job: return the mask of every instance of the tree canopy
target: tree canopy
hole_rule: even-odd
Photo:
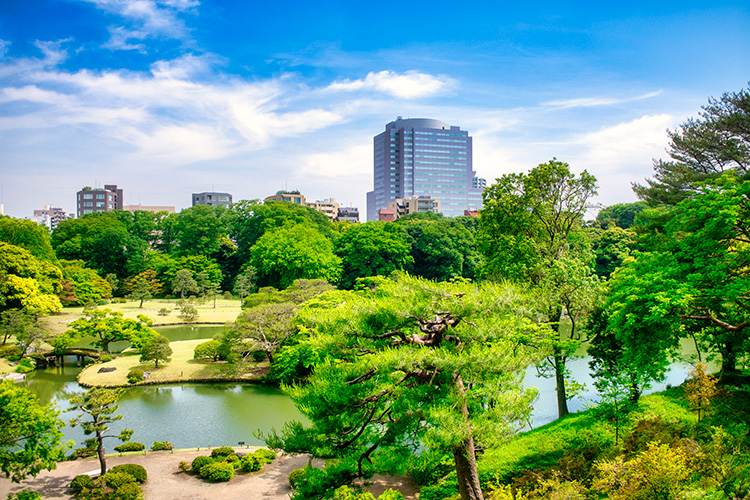
[[[645,185],[634,183],[633,188],[638,197],[651,205],[674,205],[692,195],[701,182],[719,178],[725,171],[739,177],[745,177],[750,170],[750,99],[750,89],[744,89],[738,92],[725,93],[719,99],[711,98],[698,117],[689,119],[676,130],[669,132],[670,141],[668,152],[671,159],[666,161],[658,160],[654,161],[654,178],[646,180]]]
[[[279,436],[271,436],[268,443],[291,452],[310,452],[317,456],[336,457],[340,460],[332,463],[326,486],[330,490],[357,477],[366,477],[374,471],[399,471],[414,451],[422,447],[447,451],[454,457],[462,499],[482,498],[474,454],[475,446],[485,446],[514,434],[528,415],[535,390],[522,388],[523,370],[538,357],[546,336],[546,327],[533,322],[528,300],[516,288],[491,284],[436,283],[398,273],[394,280],[383,279],[376,289],[356,292],[329,292],[302,304],[299,319],[314,334],[307,342],[325,346],[326,358],[317,364],[308,383],[295,386],[288,391],[312,424],[306,427],[299,423],[288,424]],[[315,498],[324,492],[298,491],[297,498]]]
[[[334,283],[339,279],[341,271],[341,259],[334,254],[333,243],[312,226],[296,224],[281,227],[267,232],[260,237],[252,248],[250,262],[257,271],[259,285],[286,288],[297,279],[308,279],[321,278]]]
[[[65,449],[69,447],[62,441],[63,437],[62,427],[64,423],[58,416],[59,412],[49,405],[43,407],[27,388],[20,386],[9,380],[1,380],[0,385],[0,470],[14,482],[19,482],[28,476],[34,477],[43,469],[51,470],[56,468],[56,463],[63,459]]]

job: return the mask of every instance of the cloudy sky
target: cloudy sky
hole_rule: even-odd
[[[332,198],[365,211],[365,193],[372,188],[372,138],[398,116],[435,118],[461,127],[474,137],[474,170],[490,181],[505,173],[525,171],[554,157],[569,163],[574,171],[588,170],[600,180],[598,201],[604,205],[635,200],[629,185],[651,175],[652,158],[665,157],[666,131],[698,113],[709,97],[747,87],[750,75],[750,8],[746,1],[524,2],[421,2],[201,0],[0,0],[0,186],[6,214],[24,218],[47,203],[74,212],[75,192],[83,186],[116,184],[125,190],[125,204],[190,206],[191,192],[228,191],[237,199],[263,198],[282,188],[298,189],[310,199]]]

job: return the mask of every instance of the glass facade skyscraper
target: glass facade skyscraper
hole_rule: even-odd
[[[484,179],[476,179],[472,166],[472,140],[467,131],[435,119],[403,119],[399,116],[396,121],[386,124],[384,132],[374,137],[374,190],[367,194],[367,220],[377,220],[379,208],[387,208],[391,200],[425,196],[440,200],[441,212],[448,217],[463,215],[465,210],[476,210],[481,207],[481,196]]]

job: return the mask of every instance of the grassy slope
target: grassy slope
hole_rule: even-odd
[[[487,450],[483,458],[478,464],[483,479],[488,480],[497,477],[505,481],[524,469],[549,468],[562,458],[566,450],[580,446],[614,443],[614,425],[597,419],[595,415],[596,409],[576,413],[518,436],[508,443]],[[697,416],[687,410],[685,401],[682,397],[683,392],[681,388],[676,388],[642,397],[639,409],[631,415],[629,420],[631,424],[641,419],[659,416],[666,420],[674,420],[686,422],[696,422]],[[630,428],[620,429],[620,436],[628,435]]]
[[[217,380],[259,380],[268,370],[268,363],[251,364],[243,371],[238,371],[234,365],[229,365],[223,362],[211,363],[192,359],[195,347],[207,339],[177,341],[169,344],[173,351],[170,362],[165,365],[161,362],[158,369],[154,369],[154,362],[141,363],[139,353],[133,350],[127,350],[109,362],[91,365],[81,372],[78,379],[82,385],[107,387],[118,386],[127,386],[127,373],[134,368],[145,371],[152,370],[148,383],[160,383]],[[115,367],[116,371],[104,373],[97,373],[102,367]]]
[[[130,301],[124,304],[115,303],[99,306],[100,309],[106,308],[123,313],[124,317],[136,319],[139,314],[145,315],[153,320],[155,325],[168,325],[185,323],[179,316],[179,308],[174,300],[161,299],[159,300],[145,301],[141,309],[138,301]],[[237,299],[230,300],[222,299],[217,299],[215,308],[213,308],[213,300],[201,305],[195,305],[199,315],[193,323],[206,323],[223,324],[229,321],[233,321],[241,311],[241,302]],[[43,318],[49,330],[54,333],[62,333],[66,330],[69,323],[81,317],[83,313],[83,307],[65,307],[61,313]],[[170,314],[166,316],[159,316],[158,311],[162,308],[170,309]]]

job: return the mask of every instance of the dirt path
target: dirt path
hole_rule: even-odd
[[[288,483],[288,473],[307,464],[307,456],[282,456],[258,472],[249,474],[239,473],[228,483],[207,483],[197,477],[181,472],[178,468],[179,461],[192,461],[196,456],[209,454],[206,450],[169,453],[165,452],[150,452],[146,455],[132,455],[120,457],[107,457],[107,467],[125,463],[137,463],[147,468],[149,480],[143,486],[146,500],[288,500],[292,492]],[[98,460],[94,458],[60,463],[55,470],[42,472],[34,479],[29,479],[16,485],[4,478],[0,479],[0,499],[4,499],[9,494],[25,489],[38,492],[44,500],[69,500],[74,498],[68,486],[76,475],[98,470]],[[398,489],[408,500],[418,499],[417,488],[407,479],[375,476],[370,490],[376,497],[387,488]],[[237,451],[249,451],[238,447]]]

